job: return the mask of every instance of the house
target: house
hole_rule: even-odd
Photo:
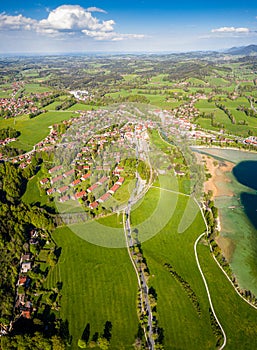
[[[96,183],[94,184],[87,189],[87,192],[90,193],[96,189],[99,185]]]
[[[51,188],[46,191],[47,195],[51,195],[55,192],[55,188]]]
[[[111,194],[107,192],[108,193],[106,193],[99,198],[98,201],[100,203],[102,203],[108,200],[111,196]]]
[[[119,186],[116,182],[110,189],[108,192],[111,194],[113,194],[120,188],[120,184]]]
[[[62,165],[57,165],[59,166],[56,166],[48,170],[50,171],[47,171],[51,174],[58,171],[62,169]]]
[[[70,188],[68,186],[64,186],[62,187],[58,189],[57,188],[57,192],[61,194],[62,193],[68,190]]]
[[[79,179],[77,179],[75,180],[69,185],[73,187],[76,186],[81,183],[81,180]]]
[[[30,262],[23,262],[21,266],[21,272],[23,273],[27,273],[30,269],[31,271],[32,265],[32,263]]]
[[[69,200],[69,196],[67,195],[62,197],[58,200],[62,203],[65,202]]]
[[[49,179],[48,178],[44,178],[40,180],[40,184],[43,185],[44,185],[49,182]]]
[[[99,180],[98,180],[97,184],[101,185],[108,180],[108,177],[104,176]]]
[[[89,207],[90,209],[94,209],[98,207],[99,203],[96,201],[91,203],[90,202]]]
[[[175,169],[175,174],[179,176],[184,176],[185,174],[185,172],[180,171],[176,171]]]
[[[18,285],[25,285],[25,284],[27,280],[27,276],[19,276],[18,283]]]
[[[124,177],[120,177],[116,183],[117,184],[121,186],[125,180],[125,178]]]
[[[84,191],[77,192],[73,197],[75,199],[83,198],[86,194],[86,191],[82,190]]]
[[[81,177],[82,182],[83,181],[84,181],[89,178],[91,174],[89,173],[85,174]]]
[[[64,176],[60,175],[51,179],[51,184],[53,184],[61,180],[63,177]]]
[[[66,178],[69,176],[73,175],[75,172],[75,171],[76,170],[72,169],[68,171],[63,174],[63,177]]]
[[[18,166],[22,169],[26,168],[27,164],[23,162],[24,163],[22,163]]]
[[[21,258],[21,261],[24,262],[25,261],[29,261],[31,258],[31,254],[29,253],[24,254]]]
[[[22,317],[27,318],[25,319],[30,319],[31,317],[31,311],[29,310],[22,310]]]

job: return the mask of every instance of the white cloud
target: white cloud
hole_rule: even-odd
[[[0,16],[0,29],[19,30],[23,29],[25,30],[29,30],[34,27],[37,22],[37,21],[30,18],[27,18],[23,16],[20,14],[16,16],[11,16],[4,14],[6,13],[1,13]]]
[[[211,32],[214,33],[248,33],[251,31],[247,28],[241,27],[235,28],[237,27],[220,27],[222,28],[212,29]]]
[[[108,13],[104,10],[96,7],[90,7],[85,10],[89,12],[93,12],[106,13],[104,14]]]
[[[141,34],[122,34],[114,32],[115,21],[111,19],[106,21],[100,20],[96,17],[92,15],[92,12],[96,12],[107,13],[103,10],[95,7],[90,7],[86,9],[78,5],[62,5],[53,10],[48,13],[48,17],[39,21],[25,17],[20,14],[16,16],[7,15],[4,13],[0,14],[0,29],[13,30],[22,30],[33,31],[42,35],[55,36],[61,35],[62,36],[73,34],[82,34],[96,40],[105,40],[116,41],[128,39],[140,39],[146,37]]]
[[[141,34],[122,34],[114,32],[93,31],[86,30],[82,30],[82,31],[85,35],[95,39],[95,40],[102,41],[106,40],[113,41],[121,41],[127,39],[141,39],[145,37],[145,35]]]
[[[48,18],[43,20],[39,21],[39,28],[50,28],[62,31],[65,30],[75,30],[84,29],[95,30],[112,31],[115,23],[113,20],[103,21],[101,22],[89,12],[80,6],[78,5],[62,5],[49,13]]]

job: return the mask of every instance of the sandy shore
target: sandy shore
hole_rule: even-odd
[[[226,173],[231,172],[235,164],[231,162],[227,161],[220,161],[216,160],[210,156],[205,155],[198,153],[196,156],[198,161],[204,163],[207,169],[207,172],[211,174],[211,178],[204,182],[204,191],[207,192],[210,190],[213,192],[214,199],[220,196],[233,196],[234,194],[233,192],[226,188],[228,186],[222,186],[222,184],[230,181],[226,175]],[[235,248],[234,242],[227,237],[223,237],[222,235],[218,235],[215,240],[221,249],[223,254],[229,263],[231,259]],[[222,227],[222,221],[220,217],[218,219],[218,230],[221,231]]]
[[[235,164],[231,162],[227,161],[218,161],[213,158],[209,156],[198,153],[197,155],[198,161],[200,161],[206,165],[207,171],[211,174],[211,178],[207,179],[209,180],[204,183],[204,192],[208,192],[210,189],[213,193],[214,198],[220,196],[233,196],[233,192],[220,186],[220,184],[224,183],[229,182],[229,180],[226,175],[227,172],[231,172]]]

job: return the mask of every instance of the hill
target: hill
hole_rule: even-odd
[[[247,45],[249,46],[237,47],[233,47],[226,51],[225,53],[233,55],[248,55],[257,54],[257,45]]]

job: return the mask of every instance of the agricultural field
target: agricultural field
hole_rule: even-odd
[[[72,336],[72,344],[71,349],[79,349],[76,342],[80,339],[87,324],[90,324],[90,340],[96,332],[102,334],[106,321],[112,322],[112,336],[110,345],[112,349],[133,349],[133,345],[138,326],[138,320],[136,310],[137,283],[133,268],[129,260],[126,248],[114,249],[101,247],[91,244],[75,235],[70,229],[64,227],[58,229],[53,233],[53,237],[57,245],[61,247],[62,251],[60,259],[56,267],[52,270],[46,283],[46,287],[52,287],[58,282],[63,282],[62,295],[61,317],[68,320],[70,333]]]

